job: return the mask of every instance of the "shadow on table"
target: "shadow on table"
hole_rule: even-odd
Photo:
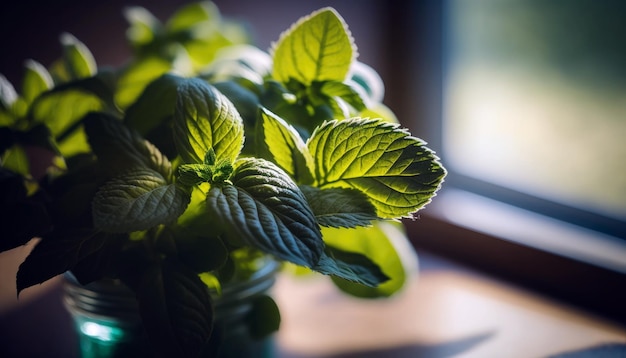
[[[486,341],[493,336],[493,331],[484,333],[453,341],[439,344],[415,344],[397,347],[376,350],[358,351],[347,353],[335,354],[322,357],[318,355],[294,354],[282,354],[281,358],[381,358],[417,358],[421,357],[430,358],[438,358],[451,357],[467,351]]]
[[[592,357],[597,358],[626,358],[626,344],[622,343],[614,343],[612,344],[605,344],[587,348],[579,350],[566,352],[551,356],[550,358],[588,358]]]

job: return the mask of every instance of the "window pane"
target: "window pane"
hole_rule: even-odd
[[[626,1],[568,0],[449,0],[447,10],[447,63],[444,99],[444,149],[448,167],[457,172],[530,194],[626,220],[626,20]]]

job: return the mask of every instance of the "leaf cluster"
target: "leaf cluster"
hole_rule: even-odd
[[[0,251],[13,249],[36,237],[40,240],[18,270],[17,292],[70,270],[82,285],[103,278],[118,278],[136,292],[141,314],[157,351],[168,356],[194,356],[211,351],[215,304],[222,287],[247,278],[268,258],[331,276],[340,289],[359,297],[386,297],[400,290],[410,271],[401,248],[406,239],[399,224],[387,222],[412,216],[432,199],[447,174],[432,150],[398,124],[392,112],[382,104],[384,87],[376,71],[357,60],[357,48],[345,22],[333,8],[324,8],[304,17],[283,33],[268,53],[248,44],[245,29],[223,18],[213,3],[203,2],[184,6],[163,24],[142,7],[125,9],[130,25],[127,35],[136,55],[122,68],[99,69],[87,47],[68,33],[61,37],[63,57],[49,68],[28,60],[20,94],[0,75],[0,190],[2,229]],[[268,333],[278,327],[278,312],[268,296],[257,302],[267,312],[250,314],[249,333]]]

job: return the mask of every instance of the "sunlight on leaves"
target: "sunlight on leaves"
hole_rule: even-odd
[[[312,175],[313,163],[313,159],[310,154],[306,145],[296,130],[282,119],[273,113],[262,107],[260,125],[257,129],[257,138],[256,140],[257,148],[261,156],[275,163],[298,182],[305,184],[312,183],[313,179]]]
[[[438,189],[446,172],[439,164],[432,151],[426,148],[421,140],[411,136],[408,132],[397,125],[391,124],[378,119],[354,119],[327,122],[315,131],[307,144],[311,153],[315,159],[315,181],[321,188],[340,186],[358,189],[365,193],[377,210],[377,215],[382,218],[396,218],[410,215],[430,202],[432,196]]]
[[[188,163],[203,163],[205,155],[210,148],[214,151],[217,161],[226,160],[233,162],[240,153],[244,140],[242,119],[232,103],[214,87],[199,79],[190,79],[178,86],[178,97],[174,114],[174,126],[175,144],[184,160]]]
[[[273,75],[276,80],[286,83],[293,79],[308,86],[313,81],[337,80],[341,81],[345,79],[352,62],[357,54],[353,39],[343,19],[334,9],[327,7],[314,12],[307,16],[302,18],[289,29],[283,33],[273,49]]]

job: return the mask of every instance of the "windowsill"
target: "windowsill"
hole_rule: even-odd
[[[431,214],[459,226],[487,234],[550,253],[622,273],[626,273],[626,241],[557,220],[468,192],[457,189],[449,189],[439,195],[429,208]]]
[[[416,221],[407,223],[408,233],[417,251],[426,250],[467,265],[489,275],[531,290],[539,294],[585,310],[595,315],[602,316],[619,324],[626,325],[626,308],[623,304],[626,300],[626,244],[621,240],[587,230],[456,189],[446,187]]]

